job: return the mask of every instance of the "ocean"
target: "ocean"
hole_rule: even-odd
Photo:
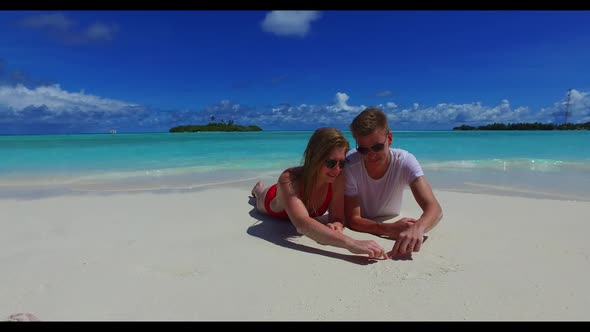
[[[212,186],[236,186],[251,188],[257,180],[273,182],[284,168],[301,164],[304,148],[313,131],[263,131],[259,132],[228,132],[58,135],[0,136],[0,197],[33,198],[67,194],[131,192],[156,192],[198,190]],[[404,149],[414,154],[420,163],[433,189],[542,198],[590,201],[590,131],[394,131],[393,147]],[[344,132],[354,149],[355,142],[350,132]]]

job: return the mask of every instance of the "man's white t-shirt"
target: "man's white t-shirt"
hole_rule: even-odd
[[[386,172],[381,178],[376,180],[371,178],[367,173],[361,154],[354,149],[347,154],[348,163],[345,169],[345,196],[359,196],[361,216],[365,218],[372,219],[378,217],[397,217],[400,213],[404,189],[417,178],[424,175],[422,169],[414,155],[405,150],[389,148],[391,156],[391,162]]]

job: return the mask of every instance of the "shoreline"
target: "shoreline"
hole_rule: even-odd
[[[61,196],[32,200],[0,199],[0,208],[4,213],[0,238],[0,262],[5,272],[0,275],[0,318],[19,312],[31,312],[44,321],[113,320],[214,320],[295,321],[316,320],[450,321],[463,320],[585,320],[588,316],[586,308],[590,301],[590,288],[585,280],[590,271],[590,246],[584,237],[590,227],[582,217],[590,214],[590,204],[581,202],[434,191],[444,210],[444,219],[430,232],[420,252],[407,261],[371,260],[343,249],[320,245],[305,236],[299,236],[291,224],[258,214],[252,205],[251,185],[244,182],[184,192]],[[357,239],[373,239],[390,251],[394,241],[346,229],[345,233]],[[418,216],[420,209],[406,190],[401,216]]]
[[[219,188],[232,187],[251,190],[252,186],[258,181],[263,181],[268,185],[277,179],[280,172],[268,172],[256,175],[252,172],[245,174],[247,178],[239,175],[233,178],[213,177],[205,182],[201,180],[193,181],[187,181],[183,178],[167,181],[157,178],[152,181],[135,181],[128,179],[129,181],[84,183],[77,184],[72,183],[52,184],[49,180],[43,185],[34,183],[28,184],[12,184],[0,183],[0,200],[12,200],[44,199],[64,196],[68,197],[87,196],[103,196],[133,194],[150,194],[188,193]],[[499,178],[495,183],[490,183],[492,178],[479,182],[477,177],[465,177],[461,180],[451,173],[439,173],[432,177],[426,177],[435,191],[462,193],[479,195],[504,196],[537,199],[544,199],[564,201],[590,202],[590,192],[584,190],[586,182],[590,186],[590,179],[580,178],[578,184],[582,189],[575,190],[570,188],[567,192],[557,189],[549,191],[547,183],[544,188],[529,186],[524,186],[520,183],[508,184],[505,178]],[[572,177],[570,182],[576,179]],[[409,191],[409,187],[404,190]]]

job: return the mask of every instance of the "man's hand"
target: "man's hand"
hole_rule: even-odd
[[[405,217],[393,223],[387,224],[388,226],[388,236],[393,239],[398,239],[399,235],[414,225],[417,220],[412,218]]]
[[[400,233],[392,249],[388,254],[388,257],[395,259],[405,256],[409,255],[413,252],[419,252],[422,243],[424,238],[424,234],[423,230],[414,220],[408,228]],[[408,217],[403,219],[409,219]]]

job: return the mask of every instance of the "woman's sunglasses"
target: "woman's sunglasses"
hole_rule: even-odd
[[[333,160],[329,159],[331,160],[325,160],[325,166],[330,169],[332,169],[337,165],[338,165],[340,169],[344,169],[345,166],[347,162],[346,158],[345,160],[336,161],[338,160]]]
[[[373,150],[371,151],[377,152],[382,151],[385,146],[385,142],[387,141],[387,137],[386,136],[386,140],[382,143],[375,144],[370,147],[366,147],[358,146],[358,144],[356,149],[360,154],[365,155],[369,153],[369,150]]]

